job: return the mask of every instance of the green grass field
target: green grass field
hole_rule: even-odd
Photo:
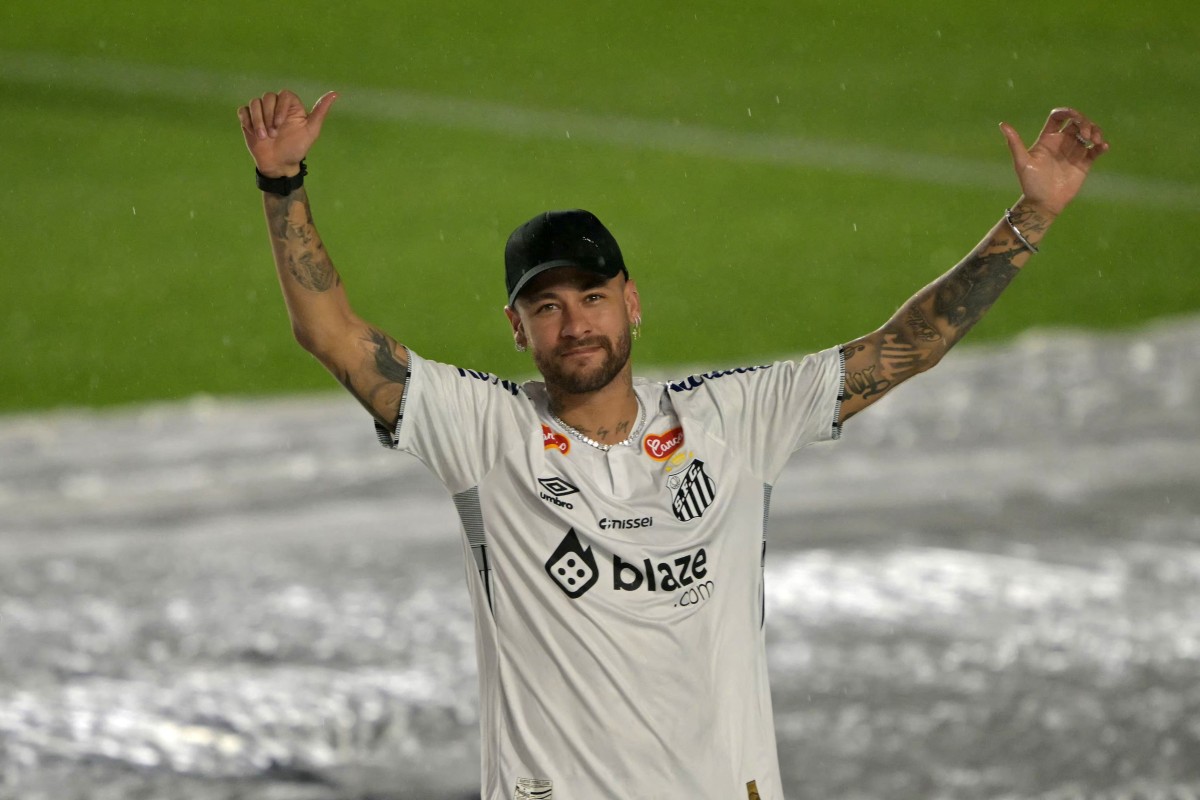
[[[544,208],[581,206],[593,210],[615,231],[641,289],[647,319],[637,355],[641,365],[732,364],[825,347],[875,328],[909,295],[970,249],[1018,194],[997,122],[1008,120],[1031,139],[1052,106],[1072,103],[1101,123],[1113,145],[1081,197],[1048,236],[1043,252],[971,337],[983,342],[1036,326],[1118,327],[1200,310],[1195,264],[1200,243],[1200,150],[1193,142],[1200,111],[1200,9],[1184,0],[1082,8],[1078,4],[814,3],[396,3],[154,4],[139,2],[18,2],[0,9],[0,287],[0,411],[134,402],[204,393],[254,395],[336,386],[292,340],[277,290],[258,198],[234,114],[237,104],[281,85],[343,92],[309,161],[313,213],[359,312],[426,356],[511,375],[529,374],[528,358],[514,353],[502,319],[502,247],[509,230]]]

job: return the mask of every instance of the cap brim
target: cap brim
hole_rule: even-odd
[[[614,277],[622,271],[620,267],[613,271],[594,265],[582,264],[578,260],[560,259],[546,262],[528,270],[522,275],[512,290],[508,299],[508,305],[512,308],[516,298],[527,284],[536,277],[549,270],[562,267],[575,267],[609,279]]]

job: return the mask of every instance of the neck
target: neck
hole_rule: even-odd
[[[559,419],[579,432],[603,444],[615,444],[629,438],[638,419],[639,406],[632,384],[631,372],[628,366],[606,386],[593,392],[583,393],[570,393],[557,386],[547,385],[551,413]]]

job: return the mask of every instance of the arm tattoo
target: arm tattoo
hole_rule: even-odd
[[[378,420],[387,427],[395,424],[395,418],[387,418],[398,411],[408,374],[407,360],[402,356],[397,358],[397,342],[386,334],[374,328],[369,328],[363,341],[369,343],[367,360],[362,369],[352,374],[346,370],[338,370],[335,375],[341,384]]]
[[[932,326],[918,307],[913,306],[909,308],[905,316],[905,323],[912,333],[913,337],[922,342],[935,342],[943,340],[941,334]]]
[[[845,379],[845,388],[848,395],[859,395],[865,399],[885,393],[892,385],[891,381],[876,375],[876,365],[871,365],[859,371],[848,373]]]
[[[407,378],[408,370],[408,365],[395,357],[396,341],[377,329],[370,329],[368,336],[369,340],[374,346],[374,361],[376,372],[387,381],[403,386]]]
[[[981,318],[1017,274],[1018,268],[1013,265],[1013,257],[1023,252],[1021,245],[997,252],[986,251],[975,254],[938,281],[934,302],[934,312],[954,328],[953,340],[957,342]]]
[[[1043,235],[1049,227],[1049,221],[1039,214],[1029,209],[1018,206],[1012,209],[1012,220],[1015,225],[1028,236],[1034,234]],[[1013,242],[1014,246],[1019,243]]]
[[[281,262],[295,281],[304,288],[316,292],[324,292],[340,284],[340,279],[316,231],[306,193],[302,188],[285,197],[271,194],[265,194],[268,223],[273,245],[282,257]]]
[[[989,236],[960,263],[910,299],[880,330],[860,341],[846,344],[842,350],[847,366],[844,401],[856,397],[871,402],[908,378],[931,367],[982,318],[1019,271],[1017,264],[1028,258],[1028,251],[1012,234],[1006,221],[995,226]],[[1051,222],[1032,210],[1014,210],[1013,214],[1021,229],[1039,237]]]

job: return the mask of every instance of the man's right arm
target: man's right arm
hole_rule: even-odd
[[[264,208],[277,272],[296,340],[322,363],[382,425],[389,429],[394,426],[401,404],[408,367],[406,350],[387,334],[362,320],[351,309],[344,286],[316,230],[306,190],[302,186],[286,195],[263,192]],[[285,91],[278,94],[268,93],[240,108],[238,113],[247,146],[261,174],[271,178],[294,176],[300,171],[300,163],[317,137],[335,94],[326,94],[309,114],[294,94]]]

